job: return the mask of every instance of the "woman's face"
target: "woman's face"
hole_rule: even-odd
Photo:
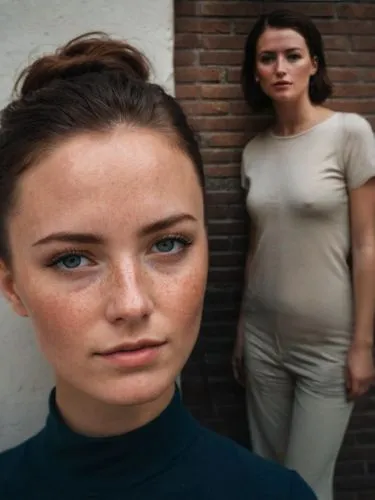
[[[41,349],[55,370],[58,386],[62,387],[65,393],[71,390],[110,404],[138,404],[153,400],[170,387],[191,353],[199,330],[207,271],[207,244],[202,193],[191,161],[170,140],[155,132],[137,129],[130,130],[123,126],[109,133],[88,133],[70,139],[58,146],[45,158],[22,175],[18,184],[16,205],[9,219],[9,237],[12,256],[12,271],[2,269],[2,287],[17,313],[31,318]]]
[[[317,69],[317,64],[310,54],[304,37],[292,29],[278,29],[268,27],[259,38],[256,49],[256,78],[264,93],[276,104],[288,102],[292,103],[297,101],[302,97],[308,97],[310,77],[316,73]]]

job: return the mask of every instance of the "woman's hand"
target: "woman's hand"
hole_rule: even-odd
[[[369,389],[375,379],[375,371],[372,347],[368,345],[358,344],[354,342],[349,349],[347,361],[347,385],[348,395],[350,399],[356,398],[366,393]]]
[[[237,328],[237,334],[233,352],[232,359],[232,367],[234,376],[236,380],[241,386],[245,387],[245,377],[244,354],[244,333],[243,320],[241,316]]]

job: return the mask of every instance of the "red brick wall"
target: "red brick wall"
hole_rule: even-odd
[[[207,176],[211,266],[204,318],[200,340],[183,375],[183,385],[185,400],[197,417],[207,425],[246,444],[247,438],[242,392],[233,381],[230,366],[230,358],[236,327],[246,245],[243,199],[239,183],[239,165],[241,150],[249,136],[261,126],[262,118],[251,117],[243,101],[238,81],[244,40],[255,18],[262,10],[275,8],[277,3],[224,0],[220,1],[175,0],[175,68],[177,96],[200,135]],[[313,17],[324,36],[330,73],[335,85],[335,96],[330,105],[337,110],[362,112],[375,127],[375,4],[336,2],[321,2],[309,3],[302,0],[294,3],[278,2],[277,7],[283,6],[301,10]],[[375,393],[360,401],[351,422],[337,467],[336,482],[339,500],[375,500]]]

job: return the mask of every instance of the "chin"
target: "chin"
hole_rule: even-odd
[[[150,403],[161,397],[168,391],[173,389],[178,373],[174,371],[171,373],[156,373],[152,371],[144,373],[136,373],[123,376],[121,380],[113,381],[109,381],[105,384],[101,386],[97,386],[90,391],[92,397],[97,400],[109,405],[130,406],[135,406]]]
[[[300,101],[301,99],[301,95],[294,92],[289,92],[287,91],[283,93],[277,93],[271,96],[270,97],[274,104],[294,104]]]
[[[271,98],[274,103],[292,103],[296,101],[296,97],[293,95],[287,94],[286,92],[283,96],[279,93]]]

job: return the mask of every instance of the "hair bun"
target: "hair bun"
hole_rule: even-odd
[[[123,41],[110,38],[107,34],[100,32],[92,32],[77,37],[58,49],[54,53],[40,57],[24,70],[16,82],[15,89],[18,89],[22,97],[29,93],[44,87],[54,80],[61,79],[68,79],[89,73],[101,73],[107,71],[116,71],[124,73],[130,78],[137,79],[143,81],[148,81],[150,73],[150,66],[148,60],[138,49]]]

